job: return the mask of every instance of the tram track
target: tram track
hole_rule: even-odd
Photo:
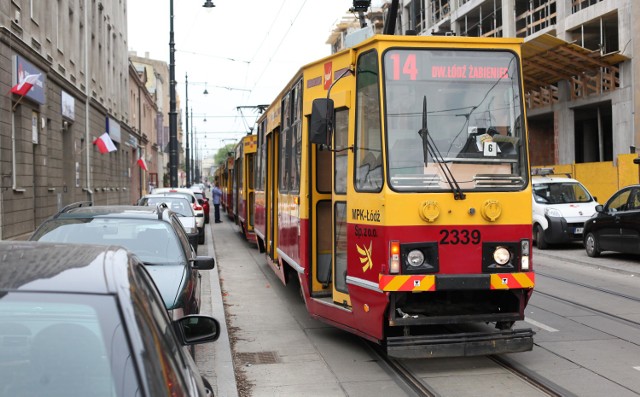
[[[414,375],[409,369],[397,360],[387,356],[382,347],[367,341],[363,341],[366,345],[379,364],[388,374],[392,376],[398,385],[408,393],[408,395],[419,397],[444,397],[433,388]]]
[[[505,356],[490,355],[488,358],[533,387],[550,396],[563,397],[569,397],[574,396],[574,394],[534,372],[528,369]]]
[[[637,302],[640,302],[640,297],[633,296],[608,289],[587,284],[578,282],[562,277],[552,275],[544,272],[536,271],[536,275],[540,275],[545,277],[564,282],[569,284],[578,286],[592,290],[627,299]],[[536,289],[536,293],[538,292]]]
[[[580,308],[626,324],[640,328],[640,322],[636,321],[602,310],[596,308],[576,301],[577,300],[570,299],[553,294],[541,291],[538,288],[534,293],[541,295],[563,302],[573,305]],[[608,289],[578,282],[561,277],[551,275],[539,272],[536,272],[536,274],[569,284],[577,286],[602,293],[616,297],[626,299],[635,302],[640,302],[640,298]]]
[[[370,342],[364,341],[370,351],[383,369],[393,377],[397,384],[411,396],[422,397],[447,397],[443,394],[417,376],[404,364],[402,360],[391,358],[384,352],[383,348]],[[555,397],[571,397],[576,395],[521,365],[505,356],[492,355],[485,357],[511,374],[521,381],[538,390],[544,395]],[[518,394],[516,390],[512,390],[509,395]]]

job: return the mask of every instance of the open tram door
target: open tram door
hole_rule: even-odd
[[[311,143],[315,143],[312,150],[310,171],[312,183],[311,193],[312,219],[313,228],[312,237],[312,267],[311,294],[313,298],[326,300],[347,309],[351,309],[351,301],[346,284],[347,274],[347,172],[348,162],[349,92],[345,91],[332,94],[332,99],[316,99],[313,103],[309,137]]]
[[[277,236],[277,211],[278,205],[276,201],[278,196],[276,193],[277,189],[277,181],[276,174],[278,162],[278,153],[277,143],[279,140],[279,128],[275,128],[272,132],[268,133],[266,137],[267,151],[270,155],[267,157],[266,184],[266,195],[265,199],[266,215],[266,225],[265,248],[266,253],[271,260],[275,261],[277,257],[275,248]]]

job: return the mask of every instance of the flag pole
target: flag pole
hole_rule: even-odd
[[[24,97],[24,95],[20,96],[19,98],[13,106],[12,108],[12,112],[16,110],[15,109],[17,106],[21,101]]]

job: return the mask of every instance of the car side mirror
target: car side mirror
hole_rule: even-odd
[[[604,212],[603,205],[597,205],[595,206],[595,210],[597,213],[601,213]]]
[[[188,315],[173,322],[174,330],[182,345],[192,345],[216,341],[220,334],[220,323],[214,318],[209,316],[197,315]]]
[[[193,261],[192,266],[194,269],[199,270],[210,270],[214,268],[215,266],[215,260],[213,257],[207,256],[197,256]]]

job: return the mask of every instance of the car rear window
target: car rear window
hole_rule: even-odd
[[[32,240],[48,242],[99,244],[123,246],[135,254],[146,264],[167,265],[185,264],[186,258],[177,236],[170,223],[159,220],[119,218],[88,218],[86,219],[57,219],[49,221],[32,236]]]

